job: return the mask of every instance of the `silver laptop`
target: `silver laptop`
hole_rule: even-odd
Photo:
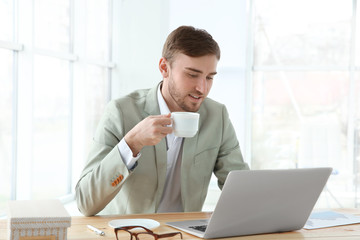
[[[269,170],[251,170],[247,171],[241,170],[231,171],[228,176],[223,187],[221,195],[210,219],[192,220],[186,221],[168,222],[165,224],[202,238],[215,238],[246,235],[291,231],[301,229],[306,222],[332,171],[332,168],[305,168],[303,169]]]

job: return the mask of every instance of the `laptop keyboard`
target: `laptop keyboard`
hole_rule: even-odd
[[[188,227],[202,232],[205,232],[207,225],[200,225],[198,226],[192,226]]]

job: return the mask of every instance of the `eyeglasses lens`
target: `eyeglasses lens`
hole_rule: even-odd
[[[145,233],[138,233],[137,238],[138,236],[138,240],[156,240],[154,235],[144,232]]]
[[[132,234],[130,232],[123,230],[119,230],[115,232],[117,233],[116,234],[117,240],[136,240],[134,236],[134,238],[132,238]]]

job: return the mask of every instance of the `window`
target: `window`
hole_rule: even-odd
[[[1,30],[0,41],[10,41],[12,40],[14,24],[12,16],[13,16],[13,2],[10,0],[4,0],[0,1],[0,28]]]
[[[12,152],[13,138],[13,112],[12,110],[14,106],[13,98],[13,94],[12,67],[13,59],[12,52],[9,50],[0,49],[0,62],[3,67],[0,70],[0,113],[0,157],[1,161],[0,180],[0,209],[4,209],[5,205],[5,200],[10,198],[11,186],[11,176],[12,160],[11,162],[13,151]]]
[[[0,71],[0,155],[1,162],[0,179],[0,215],[4,214],[6,202],[13,199],[38,199],[63,197],[72,193],[84,164],[97,123],[110,96],[111,71],[114,66],[111,58],[112,28],[112,1],[58,1],[50,0],[20,1],[0,0],[0,63],[2,67]]]
[[[252,40],[253,47],[251,129],[251,161],[253,169],[311,167],[332,166],[334,171],[329,180],[324,196],[328,198],[320,200],[325,207],[358,206],[359,199],[356,194],[359,183],[358,175],[359,171],[358,163],[359,159],[358,143],[359,133],[359,101],[360,85],[359,44],[360,20],[354,18],[360,13],[355,1],[332,1],[318,0],[314,1],[254,0],[252,4],[253,11],[252,22],[253,31]]]

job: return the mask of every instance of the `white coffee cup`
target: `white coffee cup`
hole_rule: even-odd
[[[172,121],[172,125],[174,132],[175,136],[182,137],[194,137],[198,130],[199,117],[199,113],[189,112],[172,112],[171,115]]]

